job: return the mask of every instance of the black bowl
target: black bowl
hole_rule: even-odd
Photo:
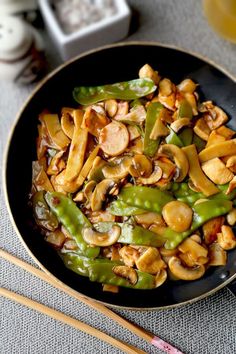
[[[167,281],[161,287],[154,290],[133,290],[122,288],[118,294],[103,292],[101,284],[91,282],[86,278],[80,276],[66,269],[56,252],[46,243],[35,227],[31,211],[28,207],[28,195],[31,184],[31,163],[36,157],[35,141],[37,133],[38,114],[46,108],[53,112],[59,112],[62,106],[77,107],[76,103],[72,97],[72,91],[75,86],[82,85],[98,85],[129,80],[137,77],[139,68],[146,63],[148,63],[166,77],[177,83],[186,77],[190,77],[201,85],[199,91],[202,100],[209,99],[214,101],[225,110],[232,119],[236,114],[236,84],[234,79],[223,70],[208,62],[203,59],[173,47],[169,47],[154,43],[132,42],[107,46],[80,56],[60,67],[50,75],[39,85],[23,107],[16,121],[9,143],[5,166],[5,181],[9,210],[13,217],[16,229],[31,255],[43,269],[83,295],[110,305],[134,309],[142,309],[165,308],[195,301],[204,297],[223,287],[235,278],[236,267],[235,263],[236,255],[236,250],[229,252],[227,265],[223,267],[211,267],[202,279],[193,282],[175,281]],[[236,130],[236,121],[231,119],[230,126]]]

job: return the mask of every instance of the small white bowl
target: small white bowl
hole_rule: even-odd
[[[47,28],[58,49],[63,60],[66,60],[84,51],[106,44],[118,41],[125,37],[128,33],[131,15],[131,12],[125,0],[114,0],[116,8],[115,14],[82,28],[75,32],[68,34],[64,33],[57,19],[51,4],[51,0],[39,0],[39,6]]]

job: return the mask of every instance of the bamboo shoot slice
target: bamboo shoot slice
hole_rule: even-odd
[[[232,139],[232,140],[225,141],[214,145],[212,145],[206,148],[199,153],[199,156],[200,162],[204,162],[214,158],[217,157],[222,157],[228,155],[232,155],[236,154],[236,139]]]
[[[204,195],[209,196],[215,194],[219,192],[219,189],[206,177],[201,168],[200,165],[196,148],[194,144],[193,144],[186,147],[182,148],[186,155],[189,163],[189,176],[193,183]]]

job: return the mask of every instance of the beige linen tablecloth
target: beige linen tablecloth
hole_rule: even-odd
[[[184,352],[190,354],[236,354],[236,299],[227,289],[223,289],[214,295],[197,303],[180,308],[168,310],[146,312],[118,311],[123,316],[177,346]],[[209,28],[202,14],[200,0],[130,0],[129,3],[132,7],[137,19],[134,24],[135,31],[130,35],[129,40],[149,40],[178,45],[183,48],[202,54],[220,64],[236,76],[236,46],[221,39]],[[0,297],[0,354],[80,354],[105,353],[114,354],[120,352],[99,340],[95,339],[59,322]],[[0,259],[0,282],[2,286],[29,297],[83,321],[111,335],[140,347],[148,353],[161,353],[160,351],[142,341],[108,319],[68,296],[12,265]],[[33,86],[25,87],[17,87],[13,84],[0,82],[0,140],[1,156],[6,144],[8,134],[18,110],[28,95],[32,90]],[[10,222],[3,198],[3,192],[1,187],[0,242],[0,247],[30,263],[35,265],[19,240]],[[52,68],[57,66],[60,61],[53,45],[47,39],[47,57]]]

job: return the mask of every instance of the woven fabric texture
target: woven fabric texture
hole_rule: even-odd
[[[209,297],[194,304],[175,309],[145,312],[139,312],[116,310],[121,315],[173,344],[187,354],[231,354],[236,353],[236,299],[226,288]],[[173,44],[201,54],[222,65],[232,73],[236,75],[236,46],[229,43],[218,37],[208,26],[202,14],[201,0],[129,0],[135,15],[134,30],[127,40],[147,40]],[[0,297],[0,354],[80,354],[105,353],[114,354],[120,352],[103,342],[43,315]],[[141,340],[131,333],[100,314],[20,269],[0,259],[0,282],[1,286],[27,296],[48,306],[87,323],[117,338],[132,344],[144,350],[148,353],[162,353],[158,350]],[[0,82],[0,149],[2,158],[8,135],[17,111],[32,90],[33,86],[23,87],[17,87],[13,84]],[[37,266],[27,253],[12,227],[4,201],[1,180],[0,199],[0,247],[30,263]],[[53,45],[46,37],[48,61],[53,69],[59,62],[57,53]]]

